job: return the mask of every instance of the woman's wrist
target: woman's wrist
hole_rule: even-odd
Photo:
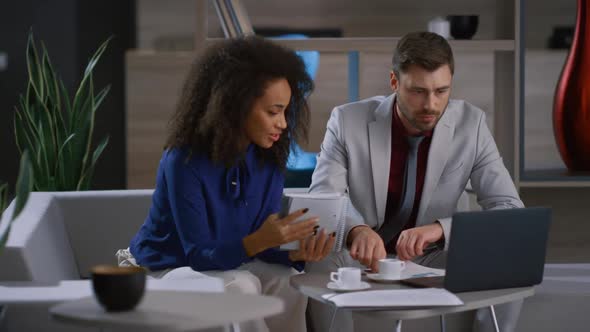
[[[246,253],[249,257],[252,257],[266,249],[263,244],[259,243],[261,242],[257,235],[256,231],[255,233],[250,234],[243,239],[243,245],[245,249]]]
[[[295,252],[296,251],[289,251],[288,253],[288,257],[291,262],[294,262],[299,261],[298,257],[296,257]]]

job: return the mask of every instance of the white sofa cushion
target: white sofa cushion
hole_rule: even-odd
[[[72,251],[74,255],[80,277],[84,278],[89,277],[89,269],[93,266],[99,264],[117,264],[115,254],[118,249],[127,248],[131,239],[139,229],[145,220],[150,207],[153,190],[118,190],[114,191],[96,191],[55,193],[55,198],[62,214]]]

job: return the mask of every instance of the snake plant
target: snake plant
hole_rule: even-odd
[[[29,33],[26,51],[28,82],[25,93],[20,96],[15,114],[14,123],[16,142],[20,152],[29,151],[34,176],[33,191],[58,191],[89,190],[96,162],[108,143],[108,136],[102,139],[92,152],[92,142],[96,112],[108,93],[108,86],[96,93],[93,81],[93,70],[107,46],[109,40],[105,41],[95,52],[88,63],[80,83],[71,100],[62,80],[58,78],[50,61],[48,53],[43,43],[41,55],[38,53],[32,33]]]

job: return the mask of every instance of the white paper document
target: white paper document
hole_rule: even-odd
[[[424,266],[415,263],[410,261],[406,261],[406,265],[401,274],[401,279],[405,279],[425,277],[444,276],[445,274],[445,269],[437,269]]]
[[[454,306],[463,305],[463,302],[454,294],[444,289],[438,288],[424,288],[420,289],[403,289],[377,290],[356,292],[344,293],[333,293],[322,295],[323,298],[333,303],[338,307],[358,308],[363,307],[387,308],[388,307],[413,307],[436,306]]]

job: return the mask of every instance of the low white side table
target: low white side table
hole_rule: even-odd
[[[284,310],[284,304],[279,298],[268,296],[245,294],[207,293],[167,291],[147,291],[140,305],[131,311],[114,313],[106,312],[92,296],[59,304],[52,307],[49,312],[53,318],[61,322],[65,323],[104,328],[123,328],[174,331],[195,331],[207,328],[227,326],[231,324],[262,318],[280,313]]]

